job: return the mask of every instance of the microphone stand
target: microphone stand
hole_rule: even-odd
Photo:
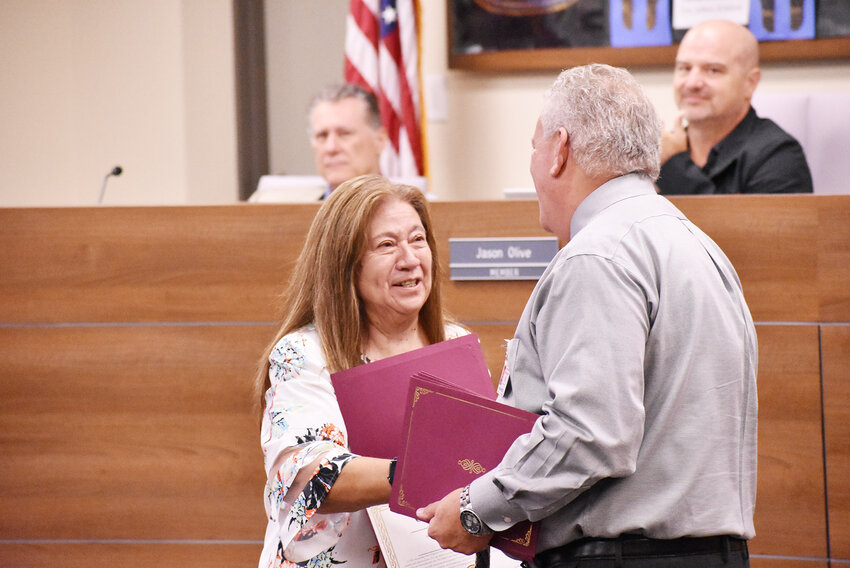
[[[100,205],[104,196],[107,183],[109,176],[117,176],[121,174],[123,170],[120,166],[116,166],[108,173],[104,177],[101,188],[98,200],[98,205]]]

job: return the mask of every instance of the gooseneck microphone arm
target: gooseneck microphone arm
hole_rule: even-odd
[[[108,179],[111,176],[119,176],[123,171],[122,166],[116,166],[108,173],[107,173],[103,180],[98,201],[98,204],[101,204],[103,199]]]

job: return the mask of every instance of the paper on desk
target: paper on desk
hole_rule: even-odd
[[[427,523],[390,511],[388,505],[379,505],[366,509],[370,518],[386,563],[389,568],[474,568],[475,555],[465,555],[440,548],[439,544],[427,535]],[[490,548],[491,559],[490,564],[491,568],[519,568],[520,561],[509,558],[497,549]]]

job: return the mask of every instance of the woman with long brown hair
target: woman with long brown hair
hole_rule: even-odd
[[[260,567],[297,566],[323,566],[345,562],[352,566],[384,565],[365,508],[389,500],[391,460],[358,456],[349,452],[346,432],[329,374],[469,333],[446,318],[441,304],[440,269],[426,198],[417,188],[392,183],[381,176],[361,176],[341,184],[323,204],[312,224],[283,299],[283,323],[263,357],[255,382],[263,410],[261,439],[267,474],[265,505],[269,520]]]

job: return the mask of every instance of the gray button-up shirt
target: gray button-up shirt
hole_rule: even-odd
[[[571,240],[553,259],[534,289],[506,351],[507,378],[502,401],[541,414],[531,433],[516,440],[498,467],[472,483],[470,493],[472,507],[491,528],[502,530],[523,519],[542,520],[539,552],[584,537],[611,537],[631,533],[660,539],[728,534],[746,538],[754,537],[753,516],[756,492],[757,344],[754,326],[735,270],[718,246],[654,189],[648,178],[634,174],[611,180],[594,191],[579,206],[571,221]]]

